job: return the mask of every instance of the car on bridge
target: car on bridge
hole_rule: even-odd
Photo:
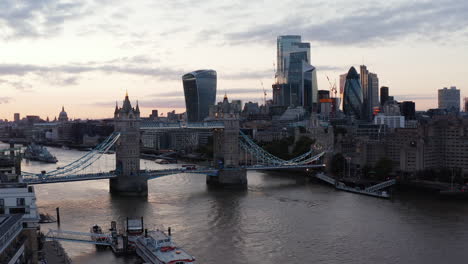
[[[190,164],[186,164],[188,165],[182,165],[182,170],[195,170],[197,169],[196,165]]]

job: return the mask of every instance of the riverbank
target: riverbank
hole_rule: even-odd
[[[38,263],[43,264],[72,264],[71,260],[68,256],[68,255],[62,246],[58,241],[45,241],[44,243],[43,241],[42,256],[42,260]]]

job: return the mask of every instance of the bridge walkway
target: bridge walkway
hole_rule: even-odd
[[[390,180],[374,185],[367,188],[365,190],[369,192],[374,192],[391,186],[397,183],[395,179],[391,179],[393,180]]]
[[[45,236],[46,239],[51,240],[59,240],[63,241],[83,243],[92,244],[98,245],[111,246],[111,234],[96,234],[92,233],[80,232],[60,230],[55,230],[49,229],[49,232]]]

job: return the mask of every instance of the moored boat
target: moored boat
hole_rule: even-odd
[[[167,234],[160,230],[145,232],[145,235],[137,238],[136,245],[136,252],[146,263],[153,264],[196,264],[195,258],[174,243],[172,241],[170,234]]]
[[[34,161],[38,161],[50,163],[55,163],[58,161],[56,157],[51,154],[47,149],[47,148],[33,143],[29,145],[28,145],[24,153],[24,158],[30,160]]]
[[[108,237],[104,234],[103,233],[101,227],[97,225],[95,225],[90,228],[90,233],[92,233],[91,239],[97,242],[107,243],[108,242]],[[106,247],[105,245],[100,245],[96,244],[96,246],[97,248]]]

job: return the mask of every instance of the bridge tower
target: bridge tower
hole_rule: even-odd
[[[239,133],[240,128],[239,121],[240,105],[234,103],[230,103],[225,95],[223,102],[215,106],[213,106],[210,112],[210,118],[224,123],[224,129],[215,129],[213,132],[213,154],[215,165],[219,170],[217,175],[207,175],[207,183],[210,184],[226,186],[246,186],[247,184],[246,169],[239,167],[239,157],[240,153],[239,148]]]
[[[110,193],[129,196],[147,196],[148,190],[146,177],[140,174],[140,121],[141,123],[138,101],[135,108],[132,107],[127,93],[122,106],[120,109],[117,104],[116,106],[114,114],[114,131],[120,133],[120,137],[116,143],[116,171],[117,177],[110,180]]]

